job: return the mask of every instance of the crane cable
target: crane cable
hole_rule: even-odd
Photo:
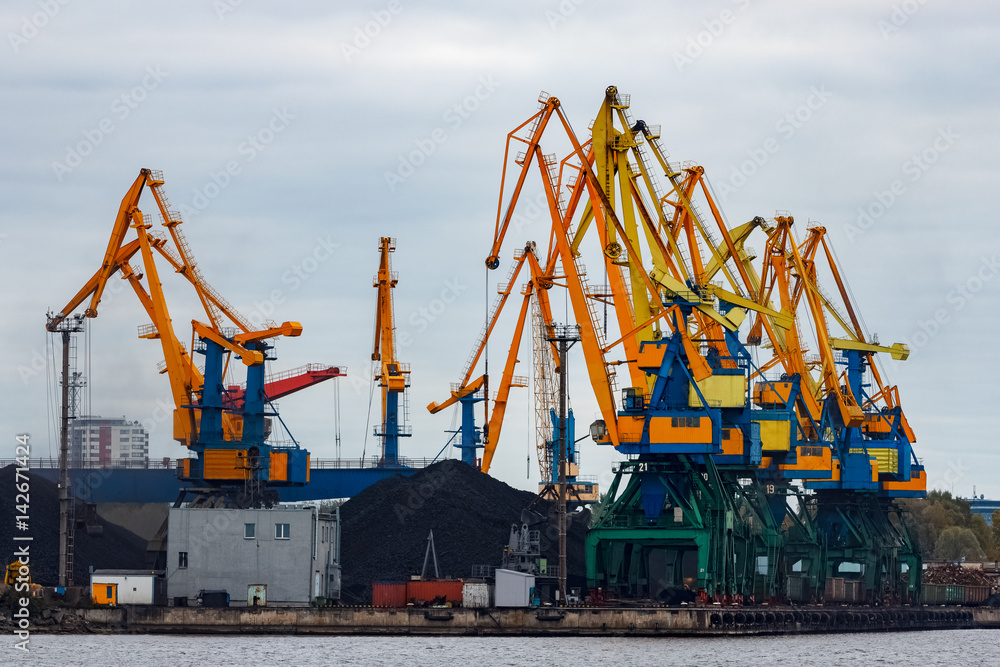
[[[52,460],[52,436],[56,419],[54,405],[55,399],[54,376],[56,365],[53,339],[55,335],[46,331],[46,356],[48,357],[46,365],[46,392],[47,416],[46,420],[48,441],[48,449],[49,459]]]
[[[490,320],[489,277],[490,269],[485,266],[484,285],[484,317],[486,336],[484,342],[484,383],[483,387],[484,397],[483,403],[484,407],[483,445],[485,451],[485,446],[489,444],[489,399],[490,401],[489,390],[488,364],[489,358],[489,328]],[[475,447],[473,450],[475,455]]]
[[[866,342],[874,343],[874,337],[869,333],[867,325],[859,309],[855,307],[855,311],[861,326],[861,333],[865,335]],[[871,355],[883,375],[885,386],[890,385],[889,374],[880,354]],[[846,275],[842,275],[842,279],[847,292],[852,304],[859,304],[855,296]],[[843,266],[832,243],[831,242],[828,246],[838,267]]]
[[[370,389],[363,443],[363,453],[361,459],[361,465],[364,466],[364,460],[366,456],[367,440],[370,425],[371,411],[375,385],[375,374],[374,376],[375,363],[374,358],[370,363],[370,370],[369,374],[370,382]],[[373,338],[370,347],[374,350],[378,340],[379,333],[376,326],[373,332]],[[376,312],[376,322],[378,315]],[[376,307],[378,310],[378,303]]]

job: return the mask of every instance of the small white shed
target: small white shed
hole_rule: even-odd
[[[495,607],[527,607],[531,605],[532,592],[535,585],[535,579],[534,575],[511,570],[499,569],[494,571],[496,576],[495,595]]]
[[[131,570],[95,570],[92,575],[91,582],[92,591],[101,591],[112,590],[114,594],[113,599],[98,599],[106,596],[94,595],[95,602],[117,605],[133,604],[156,605],[166,605],[166,588],[163,572]]]

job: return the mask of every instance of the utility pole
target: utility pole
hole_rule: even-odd
[[[579,325],[553,325],[550,329],[548,340],[558,344],[559,356],[559,425],[557,462],[559,474],[558,520],[559,542],[559,603],[565,606],[567,591],[567,486],[566,482],[568,442],[568,431],[566,427],[567,411],[567,379],[568,375],[567,352],[572,345],[580,340]]]
[[[71,491],[71,481],[68,468],[69,438],[69,424],[76,414],[71,414],[70,395],[71,384],[70,369],[71,351],[74,347],[73,334],[84,331],[84,315],[77,315],[57,321],[50,313],[47,330],[61,334],[62,348],[61,391],[60,462],[59,502],[60,506],[60,525],[58,582],[60,587],[74,586],[73,571],[73,532],[74,526],[73,497]]]

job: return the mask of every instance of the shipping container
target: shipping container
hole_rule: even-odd
[[[490,605],[490,586],[485,582],[475,582],[467,581],[463,583],[462,600],[462,606],[468,608],[488,608]]]
[[[840,577],[833,577],[826,580],[824,599],[828,602],[841,602],[845,601],[845,579]]]
[[[945,598],[946,586],[942,585],[924,583],[922,586],[922,600],[924,604],[931,605],[937,605],[944,604]]]
[[[986,598],[990,596],[990,586],[965,586],[964,604],[979,604],[986,600]]]
[[[374,582],[372,588],[372,605],[377,607],[398,608],[406,607],[407,601],[407,582]]]
[[[961,604],[965,598],[965,587],[958,585],[947,585],[946,588],[945,604]]]
[[[496,578],[495,593],[495,606],[500,607],[528,607],[531,603],[532,591],[535,585],[535,579],[533,575],[510,570],[497,569],[495,573]]]
[[[860,580],[844,580],[844,601],[848,603],[859,604],[865,602],[865,588],[864,581]]]
[[[445,602],[460,605],[462,601],[463,591],[463,580],[438,580],[422,581],[410,581],[406,583],[406,594],[407,602],[422,602],[431,603],[437,600],[439,604]]]
[[[793,602],[804,602],[808,601],[805,593],[807,586],[806,582],[808,578],[798,575],[788,575],[786,589],[789,600]]]

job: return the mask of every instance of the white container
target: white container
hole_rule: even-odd
[[[529,607],[531,602],[531,594],[535,584],[535,576],[528,574],[511,570],[497,569],[495,572],[496,578],[495,599],[496,607]]]
[[[471,582],[467,581],[463,583],[462,600],[463,607],[470,608],[488,608],[490,605],[490,595],[489,584],[482,582]]]
[[[160,605],[166,604],[165,582],[162,576],[150,571],[108,570],[95,570],[91,578],[92,586],[106,586],[113,585],[117,586],[117,604]]]

